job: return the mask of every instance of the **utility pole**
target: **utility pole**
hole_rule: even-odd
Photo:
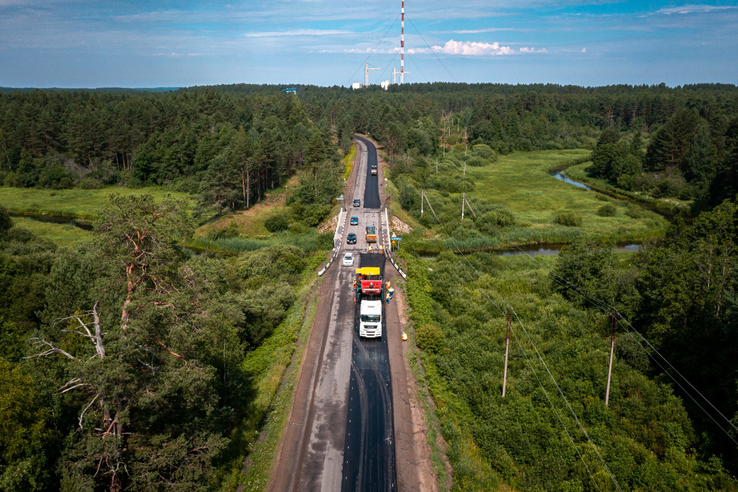
[[[506,392],[507,371],[508,365],[508,360],[509,348],[511,329],[512,319],[512,315],[511,308],[508,308],[506,315],[506,344],[504,366],[503,385],[502,392],[502,396],[504,399]]]
[[[614,353],[615,338],[617,322],[616,311],[611,312],[611,326],[610,330],[611,338],[611,344],[609,365],[606,392],[605,405],[609,407],[609,397],[611,381],[612,365],[613,365]]]
[[[465,181],[463,185],[464,186],[464,190],[462,193],[462,206],[461,219],[463,222],[464,216],[465,209],[464,211],[466,201],[465,196]],[[463,174],[465,178],[466,164],[466,162],[465,161]]]
[[[421,217],[423,214],[423,210],[424,212],[423,206],[424,198],[425,198],[424,194],[424,190],[422,188],[421,191]]]

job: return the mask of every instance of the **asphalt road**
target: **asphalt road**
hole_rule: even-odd
[[[387,339],[375,340],[358,339],[358,322],[351,282],[355,268],[367,262],[384,262],[384,257],[378,254],[361,255],[369,249],[365,237],[365,225],[375,224],[381,235],[377,177],[370,174],[370,157],[376,162],[376,150],[371,142],[364,141],[359,144],[362,151],[354,176],[356,185],[346,195],[364,199],[360,208],[347,203],[346,233],[354,231],[359,239],[355,245],[344,244],[337,260],[327,271],[319,292],[316,316],[295,390],[295,398],[268,490],[274,491],[396,490],[396,483],[392,397]],[[353,266],[343,266],[342,258],[345,252],[353,252],[356,258]],[[363,433],[355,447],[345,441]],[[352,216],[358,217],[359,225],[350,226],[347,219]],[[363,419],[353,420],[353,414],[365,414]],[[360,389],[362,394],[352,399],[351,393]],[[358,435],[352,430],[354,423],[359,425]]]
[[[359,309],[357,304],[354,316],[350,383],[344,454],[342,491],[397,491],[393,416],[393,403],[386,326],[386,312],[383,312],[383,337],[379,339],[364,339],[359,337]],[[384,275],[385,256],[376,254],[362,254],[360,258],[361,266],[378,266]]]
[[[373,209],[379,209],[381,204],[379,195],[378,180],[379,173],[375,175],[371,175],[371,167],[378,165],[376,147],[368,140],[359,136],[355,136],[356,139],[364,143],[364,144],[367,149],[367,162],[364,179],[365,179],[365,188],[363,204],[364,208]]]

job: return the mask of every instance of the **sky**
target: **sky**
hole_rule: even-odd
[[[392,79],[392,69],[400,70],[400,0],[337,0],[201,1],[137,0],[124,1],[64,0],[0,0],[0,86],[41,88],[164,87],[243,83],[295,85],[347,86],[363,80],[365,63],[380,69],[369,71],[370,84]],[[697,2],[590,0],[408,0],[405,5],[405,82],[436,82],[547,83],[595,86],[618,84],[645,84],[738,83],[738,0]]]

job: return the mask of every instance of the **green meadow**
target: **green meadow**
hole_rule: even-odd
[[[590,151],[578,149],[553,151],[519,152],[501,157],[497,163],[479,168],[468,167],[466,172],[476,180],[476,190],[470,196],[502,203],[514,214],[520,225],[525,225],[546,235],[546,231],[555,230],[563,227],[553,223],[556,214],[562,212],[574,212],[582,218],[582,225],[576,227],[589,236],[616,239],[628,239],[655,235],[664,230],[667,224],[659,215],[643,210],[633,214],[628,202],[609,198],[594,191],[588,191],[554,178],[548,172],[554,168],[589,155]],[[601,216],[597,212],[608,202],[616,207],[615,216]]]
[[[27,214],[74,218],[93,220],[97,218],[99,212],[108,201],[111,194],[116,193],[127,195],[140,195],[148,193],[158,197],[162,197],[168,194],[178,198],[191,199],[191,194],[167,191],[159,187],[128,188],[113,186],[99,189],[68,189],[58,190],[27,188],[0,187],[0,203],[15,214]]]
[[[70,224],[53,223],[43,222],[25,217],[14,216],[12,219],[15,226],[28,230],[38,237],[44,238],[49,240],[60,246],[73,247],[80,242],[86,241],[92,239],[92,232],[84,230]]]

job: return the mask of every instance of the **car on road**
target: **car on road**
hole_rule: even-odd
[[[355,207],[359,207],[361,206],[361,202],[360,199],[354,199],[353,202],[353,206]]]
[[[357,240],[357,237],[355,233],[349,233],[347,236],[347,244],[356,244]]]
[[[375,164],[376,165],[372,165],[371,169],[371,173],[372,175],[376,175],[377,173],[377,165]]]
[[[359,220],[357,216],[352,216],[350,219],[350,225],[357,225],[359,224]]]
[[[348,252],[344,254],[343,261],[343,266],[353,266],[354,264],[354,256],[352,253]]]

